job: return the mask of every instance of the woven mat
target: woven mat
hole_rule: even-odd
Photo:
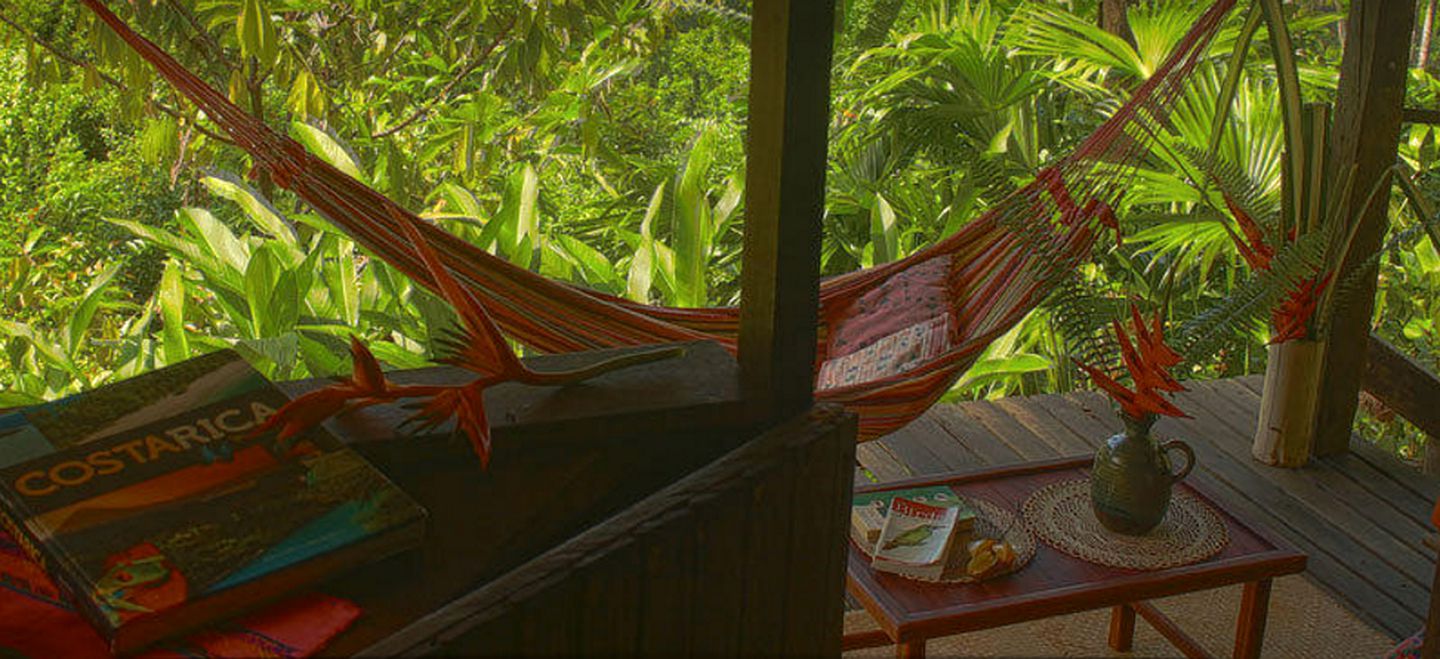
[[[1078,479],[1049,485],[1033,493],[1023,505],[1023,515],[1026,523],[1036,535],[1058,550],[1087,561],[1112,567],[1140,570],[1156,570],[1196,563],[1218,554],[1229,541],[1224,521],[1203,502],[1182,490],[1175,490],[1165,520],[1145,536],[1129,536],[1112,532],[1102,526],[1091,509],[1089,479]]]
[[[969,555],[967,551],[951,551],[944,576],[934,580],[899,574],[910,579],[940,583],[973,583],[995,579],[1018,571],[1032,559],[1036,550],[1036,539],[1024,524],[1018,523],[1017,515],[999,505],[974,497],[961,497],[976,510],[977,516],[972,534],[974,538],[999,538],[1009,543],[1017,558],[1009,569],[980,579],[970,576],[966,571]]]

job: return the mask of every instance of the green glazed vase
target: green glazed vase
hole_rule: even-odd
[[[1157,444],[1150,434],[1147,423],[1142,424],[1126,418],[1126,431],[1111,437],[1096,451],[1091,474],[1091,500],[1094,513],[1103,526],[1114,532],[1130,535],[1143,535],[1159,525],[1168,511],[1172,486],[1189,474],[1195,463],[1194,453],[1188,445],[1178,439]],[[1179,471],[1173,470],[1169,451],[1179,451],[1185,455],[1186,461]]]

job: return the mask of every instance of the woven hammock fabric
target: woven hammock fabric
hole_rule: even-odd
[[[893,339],[879,328],[890,328],[898,318],[917,319],[914,288],[925,289],[924,305],[936,305],[944,321],[943,349],[900,369],[815,392],[818,400],[840,403],[860,416],[860,439],[872,439],[899,428],[923,413],[975,362],[984,347],[1013,327],[1069,272],[1085,261],[1100,233],[1115,226],[1113,212],[1155,136],[1165,129],[1169,108],[1235,0],[1219,0],[1202,15],[1162,66],[1132,93],[1131,98],[1069,155],[1042,171],[1032,182],[938,243],[905,259],[825,280],[821,284],[816,372],[827,362]],[[740,316],[736,307],[685,309],[646,305],[551,280],[512,264],[418,218],[388,198],[307,152],[299,143],[270,129],[135,31],[98,0],[80,0],[158,72],[199,107],[280,186],[293,192],[362,246],[432,291],[436,286],[396,216],[415,222],[456,279],[471,290],[506,335],[536,350],[551,353],[709,339],[735,350]]]

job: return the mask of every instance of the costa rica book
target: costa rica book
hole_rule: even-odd
[[[235,614],[345,570],[417,546],[424,537],[426,512],[365,459],[321,427],[281,446],[272,434],[251,432],[289,398],[235,353],[227,349],[62,400],[0,416],[0,522],[66,591],[79,612],[108,640],[112,650],[122,654]]]

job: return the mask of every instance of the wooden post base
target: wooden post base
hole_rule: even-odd
[[[1314,434],[1314,406],[1318,390],[1319,371],[1323,363],[1321,343],[1309,340],[1296,340],[1268,346],[1268,362],[1256,432],[1252,449],[1253,458],[1263,463],[1283,467],[1302,467],[1309,461]]]

